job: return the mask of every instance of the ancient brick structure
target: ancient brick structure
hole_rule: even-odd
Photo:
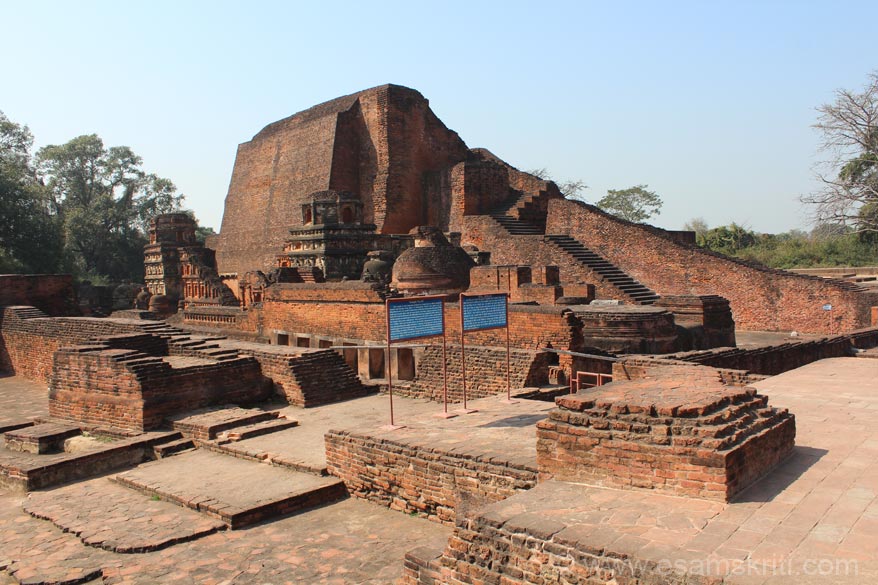
[[[467,395],[469,399],[477,398],[504,393],[507,388],[507,357],[505,349],[496,347],[466,346],[465,351],[468,376]],[[444,392],[443,353],[440,345],[430,345],[418,363],[417,378],[407,387],[398,387],[399,394],[442,401]],[[510,389],[544,385],[548,383],[548,364],[557,363],[557,356],[551,353],[521,350],[512,350],[510,354]],[[462,401],[463,395],[461,349],[459,345],[451,345],[446,348],[447,357],[448,399],[453,402]]]
[[[302,205],[307,203],[311,193],[328,190],[345,191],[357,194],[363,203],[363,223],[375,224],[381,234],[403,234],[417,225],[447,225],[448,206],[428,205],[426,180],[468,157],[467,146],[432,113],[426,99],[414,90],[392,85],[386,85],[329,101],[267,126],[239,148],[227,198],[221,232],[214,242],[220,271],[243,273],[252,270],[270,268],[290,229],[303,227]]]
[[[611,384],[557,399],[557,408],[551,411],[547,420],[537,423],[538,466],[542,477],[627,489],[647,489],[677,495],[727,501],[786,458],[792,451],[795,435],[794,417],[786,411],[769,407],[765,396],[757,395],[755,389],[724,385],[718,373],[708,368],[668,367],[652,371],[650,376]]]
[[[470,149],[431,112],[427,100],[413,90],[389,84],[333,100],[269,125],[239,148],[227,199],[221,233],[208,242],[217,252],[218,269],[232,279],[257,270],[267,271],[279,260],[286,264],[327,262],[330,249],[347,268],[332,268],[332,278],[351,277],[365,259],[370,238],[378,249],[388,249],[382,237],[406,234],[414,226],[431,226],[445,232],[461,232],[461,241],[476,258],[489,253],[496,264],[558,266],[561,282],[552,282],[553,274],[510,288],[522,302],[573,304],[595,297],[639,305],[653,305],[663,294],[676,297],[663,305],[679,316],[692,348],[731,344],[729,315],[716,295],[728,300],[733,319],[745,329],[827,332],[831,324],[820,308],[827,303],[834,305],[832,332],[866,326],[878,299],[849,283],[818,279],[760,267],[696,249],[689,233],[669,231],[619,220],[583,203],[565,200],[556,185],[513,168],[485,149]],[[342,254],[342,225],[356,226],[356,242]],[[485,274],[477,286],[484,286],[491,277]]]
[[[196,221],[186,213],[171,213],[157,216],[151,220],[149,231],[150,242],[144,247],[145,281],[150,293],[156,297],[164,297],[160,303],[168,307],[169,312],[175,312],[179,301],[185,298],[188,305],[224,305],[239,306],[234,293],[219,277],[216,271],[214,251],[198,243],[195,237]]]
[[[49,412],[52,417],[92,425],[144,431],[159,428],[168,416],[217,403],[248,403],[266,399],[270,393],[270,383],[262,374],[258,363],[254,358],[241,356],[221,361],[178,356],[166,357],[152,356],[136,350],[110,349],[107,344],[61,347],[54,355],[54,367],[49,389]]]
[[[855,284],[786,272],[730,258],[681,243],[667,233],[651,226],[627,222],[581,202],[562,200],[550,201],[546,227],[548,233],[566,234],[584,242],[592,249],[661,295],[721,295],[730,301],[735,321],[740,328],[752,330],[792,330],[821,333],[829,332],[829,317],[822,308],[825,303],[833,306],[833,333],[868,326],[870,307],[878,304],[878,294],[863,292]]]

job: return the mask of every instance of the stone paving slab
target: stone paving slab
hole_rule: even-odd
[[[45,492],[35,492],[24,502],[24,510],[34,517],[49,521],[65,532],[76,535],[86,545],[121,553],[138,553],[158,550],[182,542],[190,541],[227,528],[226,523],[164,501],[152,499],[145,495],[115,484],[103,477]]]
[[[248,584],[359,583],[381,585],[393,583],[401,576],[406,550],[419,546],[442,547],[450,534],[450,529],[426,520],[414,518],[354,499],[350,499],[243,530],[218,532],[197,540],[178,544],[160,551],[137,554],[119,554],[83,545],[76,536],[62,532],[50,523],[27,515],[21,508],[22,498],[0,494],[0,568],[0,584],[4,585],[3,576],[10,572],[35,584],[64,582],[64,578],[96,577],[100,583],[126,585],[152,585],[168,583],[199,584]],[[116,521],[125,522],[121,516]]]
[[[219,518],[235,529],[276,516],[335,501],[347,495],[342,481],[336,478],[303,473],[229,457],[204,450],[196,450],[145,464],[135,469],[113,476],[113,481],[147,494],[153,494],[185,507]]]

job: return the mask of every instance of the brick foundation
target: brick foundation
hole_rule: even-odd
[[[794,417],[786,411],[769,407],[766,398],[750,388],[725,386],[716,371],[707,368],[669,367],[640,379],[613,383],[603,387],[556,399],[557,408],[551,411],[547,420],[538,423],[538,464],[541,477],[619,488],[647,489],[676,495],[726,501],[770,470],[792,452],[795,435]]]

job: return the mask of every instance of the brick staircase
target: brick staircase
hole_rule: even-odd
[[[578,262],[600,276],[604,282],[608,283],[618,290],[629,300],[636,304],[645,305],[652,305],[659,299],[659,295],[595,252],[591,250],[574,238],[568,235],[545,235],[544,241],[554,245],[571,256]]]
[[[488,214],[512,235],[541,235],[545,233],[546,223],[546,213],[544,209],[544,205],[549,195],[545,192],[541,192],[537,195],[533,195],[517,192],[505,205]]]

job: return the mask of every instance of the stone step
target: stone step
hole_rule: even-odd
[[[53,423],[43,423],[12,430],[4,433],[5,445],[7,449],[34,454],[44,454],[63,451],[65,440],[82,434],[80,428],[72,425]]]
[[[294,427],[298,425],[298,421],[281,417],[275,419],[267,420],[249,425],[234,428],[221,433],[216,437],[220,441],[225,440],[235,442],[254,437],[272,433]]]
[[[157,459],[159,459],[167,457],[196,448],[194,443],[191,439],[185,438],[184,438],[153,446],[153,451]]]
[[[233,529],[241,528],[275,517],[330,503],[346,497],[347,493],[343,481],[334,477],[324,477],[231,457],[206,450],[195,450],[173,457],[144,464],[137,468],[111,477],[116,483],[222,520]]]
[[[170,418],[171,427],[190,438],[198,440],[214,440],[219,433],[235,428],[279,418],[279,413],[274,411],[266,411],[254,409],[245,409],[237,407],[227,407],[200,410],[183,416]]]

